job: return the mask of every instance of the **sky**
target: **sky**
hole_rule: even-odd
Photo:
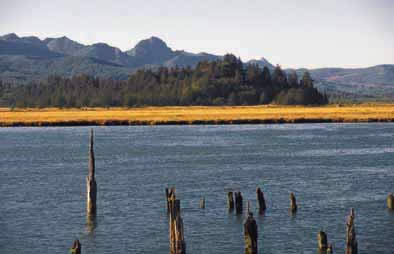
[[[124,50],[132,49],[138,41],[154,36],[161,38],[173,49],[184,50],[195,53],[206,52],[221,55],[228,53],[233,53],[245,61],[263,57],[274,64],[279,64],[285,68],[299,68],[344,67],[349,68],[366,67],[381,64],[394,64],[394,0],[243,0],[234,1],[230,0],[136,0],[122,1],[98,0],[94,1],[84,0],[0,0],[0,35],[13,32],[20,36],[36,35],[40,38],[65,36],[84,44],[104,42]]]

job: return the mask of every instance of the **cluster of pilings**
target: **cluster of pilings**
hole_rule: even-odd
[[[180,200],[176,198],[175,188],[166,189],[166,198],[167,210],[169,217],[169,230],[170,254],[186,254],[186,245],[184,237],[184,232],[183,221],[181,215]],[[87,216],[88,224],[94,224],[97,213],[97,184],[95,178],[95,164],[93,134],[93,129],[90,133],[89,160],[89,166],[88,175],[86,179],[87,191]],[[252,212],[250,212],[250,204],[248,200],[248,215],[244,223],[245,254],[258,254],[258,228]],[[354,222],[355,218],[354,209],[353,208],[347,218],[346,227],[346,254],[358,254],[358,247]],[[243,198],[241,192],[227,192],[227,202],[230,213],[235,209],[237,215],[243,214]],[[331,244],[328,244],[327,234],[321,230],[318,234],[318,248],[320,254],[329,254],[333,253],[333,248]],[[259,187],[256,190],[258,210],[261,215],[266,211],[267,207],[265,200],[264,194]],[[71,254],[81,254],[81,244],[79,240],[75,240],[70,250]],[[298,209],[294,193],[290,193],[290,212],[295,213]],[[390,193],[387,198],[387,207],[394,210],[394,194]],[[205,210],[205,198],[200,198],[200,208]]]

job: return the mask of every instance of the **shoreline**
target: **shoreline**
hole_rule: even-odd
[[[309,123],[360,123],[383,122],[394,122],[394,104],[378,104],[374,105],[343,106],[335,105],[316,107],[267,105],[263,106],[213,106],[157,107],[135,108],[98,108],[64,109],[49,108],[41,109],[16,109],[0,108],[0,127],[37,127],[60,126],[129,126],[152,125],[219,125],[242,124],[286,124]]]

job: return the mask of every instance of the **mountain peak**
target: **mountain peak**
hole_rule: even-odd
[[[16,40],[21,39],[14,33],[8,33],[10,34],[6,34],[2,36],[0,36],[0,39],[5,40]]]
[[[144,59],[144,64],[156,64],[167,60],[173,56],[174,52],[167,45],[164,41],[157,37],[153,36],[149,38],[138,42],[134,48],[126,52],[129,55],[135,57],[139,59]]]

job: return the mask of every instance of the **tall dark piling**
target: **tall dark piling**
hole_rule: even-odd
[[[71,246],[70,253],[73,254],[81,254],[81,245],[79,241],[80,240],[75,240],[73,243],[72,248]]]
[[[170,254],[185,254],[186,252],[186,246],[184,238],[184,234],[183,221],[181,217],[180,208],[180,200],[175,200],[175,195],[171,195],[169,203],[169,216],[170,214],[169,223],[169,230],[170,250]]]
[[[355,218],[354,209],[352,208],[348,217],[347,216],[346,228],[347,226],[346,233],[346,254],[358,254],[358,245],[356,237],[355,225],[354,222]]]
[[[389,193],[389,194],[387,198],[387,207],[390,209],[394,209],[394,195],[393,193]]]
[[[87,216],[90,217],[95,217],[97,209],[96,203],[97,195],[97,186],[95,178],[95,164],[94,149],[93,144],[94,146],[93,135],[93,130],[91,130],[90,137],[89,159],[89,170],[88,175],[86,179],[87,183]]]
[[[297,206],[296,199],[294,193],[290,193],[290,206],[289,210],[293,213],[295,213],[296,212],[298,207]]]
[[[265,201],[264,194],[259,187],[256,190],[257,199],[259,206],[259,211],[260,215],[262,212],[263,214],[266,209],[266,203]]]
[[[242,214],[243,210],[243,198],[241,192],[235,192],[235,200],[236,214]]]
[[[254,218],[253,217],[253,213],[248,213],[248,217],[245,222],[244,225],[244,230],[245,250],[245,254],[257,254],[258,252],[258,240],[257,242],[258,235],[258,231],[257,224]]]
[[[319,231],[318,235],[317,239],[318,237],[318,247],[321,252],[322,253],[326,252],[328,247],[327,236],[325,232],[321,231]]]
[[[229,211],[232,211],[234,208],[234,203],[233,192],[228,192],[227,197],[227,202]]]

